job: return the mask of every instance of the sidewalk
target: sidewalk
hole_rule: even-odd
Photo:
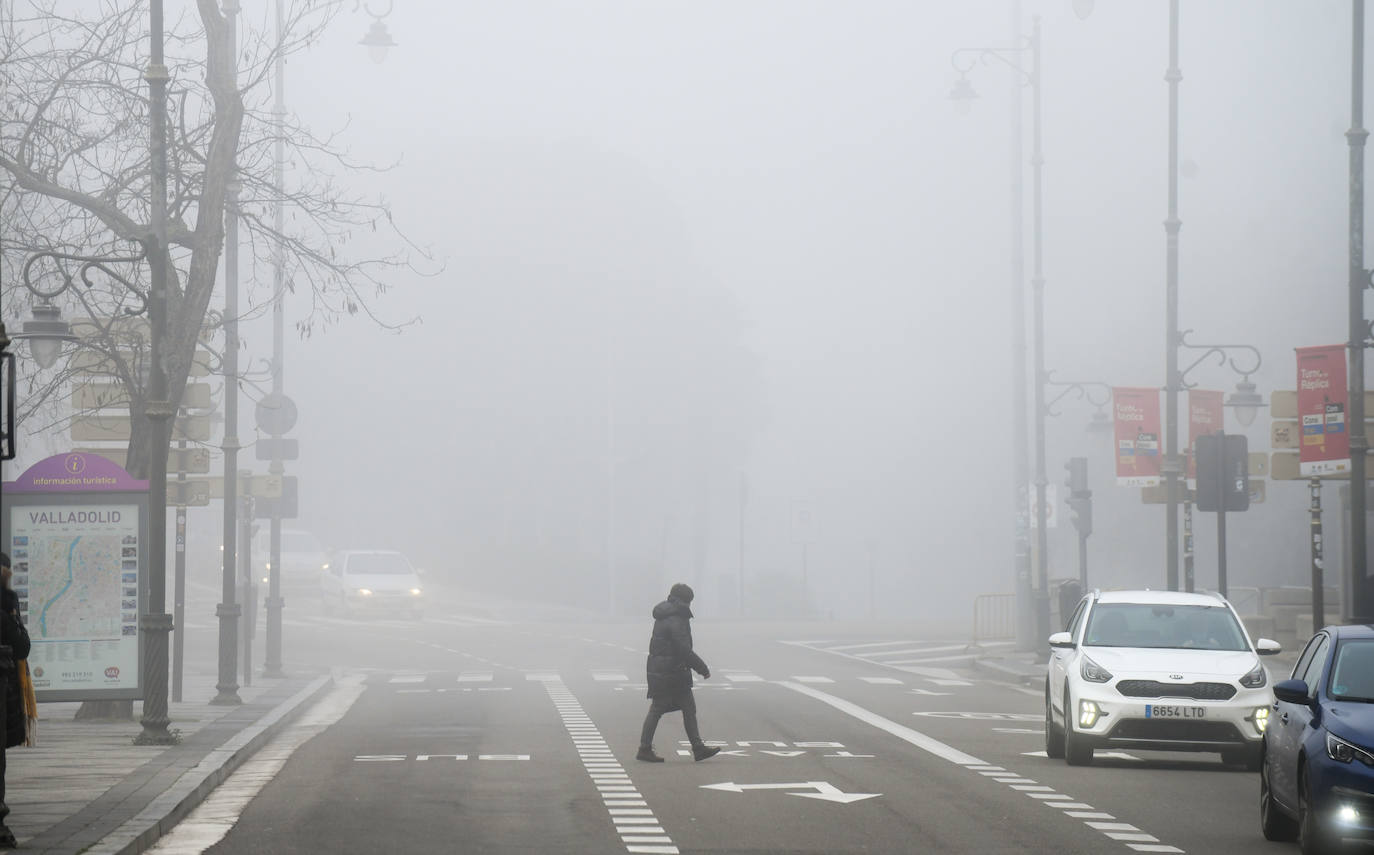
[[[24,852],[103,855],[129,855],[143,851],[208,796],[210,791],[334,684],[331,675],[303,671],[272,681],[255,675],[252,687],[239,687],[240,706],[213,706],[217,674],[189,666],[184,674],[183,703],[169,703],[170,731],[180,734],[181,743],[169,746],[137,746],[132,743],[140,731],[141,702],[134,702],[134,721],[74,721],[78,703],[39,704],[38,746],[7,751],[7,802],[12,810],[7,822]]]

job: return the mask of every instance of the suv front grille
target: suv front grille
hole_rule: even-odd
[[[1116,687],[1119,693],[1127,697],[1146,698],[1182,698],[1202,700],[1228,700],[1236,694],[1236,687],[1225,683],[1203,682],[1184,684],[1169,684],[1147,680],[1124,680],[1119,682]]]
[[[1109,738],[1123,740],[1197,742],[1242,742],[1246,741],[1231,723],[1190,720],[1162,719],[1127,719],[1119,722],[1111,731]]]

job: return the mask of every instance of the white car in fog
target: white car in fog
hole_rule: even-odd
[[[337,611],[344,614],[382,612],[403,613],[417,619],[422,617],[426,598],[420,583],[420,573],[401,552],[392,550],[344,550],[334,554],[327,570],[320,574],[320,591],[326,611]]]
[[[280,583],[284,591],[313,594],[318,588],[317,580],[320,573],[329,567],[328,553],[317,537],[309,531],[283,528],[280,534]],[[270,541],[270,529],[266,523],[261,523],[252,543],[252,558],[257,577],[265,587],[268,583],[271,566]]]
[[[1142,591],[1092,592],[1080,601],[1064,631],[1049,636],[1051,651],[1045,686],[1045,745],[1049,758],[1065,758],[1070,765],[1090,764],[1095,748],[1109,748],[1219,752],[1224,761],[1258,771],[1264,734],[1273,698],[1267,671],[1259,657],[1281,652],[1277,642],[1261,638],[1254,645],[1230,604],[1218,594]]]

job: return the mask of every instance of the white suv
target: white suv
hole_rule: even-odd
[[[1273,699],[1267,672],[1259,657],[1280,652],[1279,644],[1263,637],[1253,644],[1230,604],[1218,594],[1139,590],[1090,593],[1080,601],[1065,630],[1049,636],[1051,650],[1045,687],[1045,744],[1049,758],[1065,758],[1070,765],[1089,765],[1095,748],[1220,752],[1224,762],[1259,769],[1263,735]]]

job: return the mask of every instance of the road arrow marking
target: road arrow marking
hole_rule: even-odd
[[[701,786],[701,788],[730,792],[741,793],[747,790],[782,789],[786,790],[803,789],[816,789],[816,793],[790,792],[786,794],[846,804],[883,795],[879,793],[845,793],[827,782],[806,782],[750,784],[740,784],[729,782]]]

